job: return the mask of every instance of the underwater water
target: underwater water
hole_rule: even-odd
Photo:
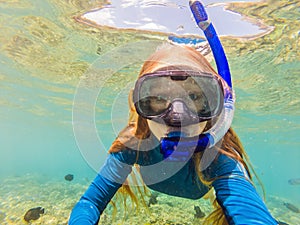
[[[28,209],[40,206],[45,208],[45,214],[31,224],[67,224],[70,211],[96,174],[106,156],[106,152],[118,133],[127,122],[128,109],[127,102],[127,93],[132,86],[144,58],[152,52],[158,44],[167,39],[167,35],[133,30],[119,30],[107,28],[100,28],[77,22],[75,18],[93,9],[102,6],[107,1],[55,0],[14,0],[0,2],[0,87],[0,140],[1,144],[0,157],[0,224],[26,224],[23,217]],[[268,0],[263,2],[229,4],[230,10],[246,15],[258,22],[275,28],[272,32],[258,38],[221,38],[231,67],[237,99],[233,128],[237,131],[249,156],[255,170],[264,185],[266,193],[266,202],[272,214],[278,219],[290,224],[300,224],[300,214],[286,207],[285,202],[300,208],[300,143],[299,139],[300,129],[300,53],[299,49],[300,41],[299,0],[277,1]],[[157,197],[158,203],[150,207],[148,212],[117,218],[115,222],[111,222],[111,210],[110,206],[101,218],[100,224],[191,224],[201,224],[201,219],[195,218],[194,206],[198,205],[206,215],[211,210],[208,200],[193,201],[167,197],[161,194]],[[74,179],[70,181],[65,179],[66,174],[74,174]],[[204,2],[209,5],[213,1]]]

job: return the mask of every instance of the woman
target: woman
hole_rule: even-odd
[[[192,48],[176,46],[168,44],[161,47],[144,63],[132,94],[129,98],[132,102],[130,120],[128,125],[119,135],[110,148],[108,157],[105,164],[86,192],[73,209],[70,219],[69,224],[97,224],[99,217],[112,198],[126,180],[131,171],[133,165],[139,165],[141,175],[146,186],[153,190],[171,195],[192,199],[200,199],[211,189],[215,190],[217,208],[206,220],[205,224],[278,224],[268,211],[264,203],[256,191],[251,181],[251,176],[245,161],[247,156],[237,135],[230,126],[233,113],[233,94],[231,88],[223,78],[215,72],[209,63],[202,55]],[[128,186],[126,186],[128,194],[132,194]]]

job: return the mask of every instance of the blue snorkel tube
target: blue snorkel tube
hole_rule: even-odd
[[[231,75],[227,59],[223,48],[213,25],[209,20],[204,7],[201,2],[192,0],[189,4],[197,24],[203,31],[213,53],[219,74],[227,84],[225,88],[224,99],[224,107],[216,123],[207,131],[195,137],[190,138],[182,137],[179,132],[169,134],[168,137],[161,139],[161,152],[163,155],[164,159],[171,161],[179,161],[188,160],[191,155],[191,151],[195,152],[199,152],[212,147],[222,139],[230,127],[233,119],[234,111],[234,93],[232,88]]]
[[[216,32],[212,23],[208,20],[208,16],[203,5],[198,1],[190,1],[190,7],[196,21],[197,25],[201,28],[204,33],[207,40],[208,41],[214,56],[216,63],[219,75],[225,80],[230,88],[232,88],[231,77],[230,71],[227,59],[223,48]]]

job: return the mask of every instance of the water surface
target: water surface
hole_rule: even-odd
[[[89,23],[95,23],[100,26],[106,26],[118,29],[134,29],[142,31],[147,31],[169,33],[180,35],[189,35],[200,36],[199,28],[195,24],[189,6],[188,1],[183,1],[179,0],[175,1],[170,1],[166,0],[162,1],[151,1],[147,0],[141,1],[133,1],[115,0],[97,10],[85,13],[81,18]],[[256,21],[247,21],[245,16],[243,16],[235,12],[224,9],[225,5],[225,2],[212,1],[203,1],[203,5],[207,5],[207,11],[217,30],[220,35],[242,36],[255,35],[266,32],[269,28],[260,26],[254,23]]]

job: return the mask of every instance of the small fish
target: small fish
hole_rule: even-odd
[[[292,179],[289,179],[288,182],[290,185],[300,185],[300,178],[296,178]]]
[[[156,192],[152,192],[148,203],[148,207],[150,207],[152,203],[152,205],[153,205],[157,204],[158,200],[157,202],[158,193]]]
[[[32,220],[36,220],[41,217],[39,216],[42,214],[44,214],[44,208],[40,207],[36,207],[36,208],[29,209],[24,216],[24,220],[28,222],[30,222]]]
[[[284,202],[283,204],[290,210],[296,213],[300,213],[300,209],[298,208],[294,205],[290,203]]]
[[[72,181],[74,179],[74,175],[70,174],[68,174],[63,178],[68,181]]]
[[[198,206],[194,206],[194,209],[196,213],[194,215],[195,218],[203,218],[205,215],[204,211],[203,213],[200,207]]]

